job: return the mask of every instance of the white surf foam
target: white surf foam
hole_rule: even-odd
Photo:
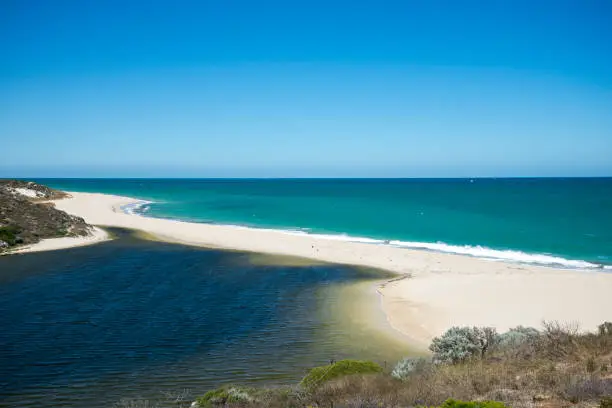
[[[249,229],[254,228],[278,232],[290,235],[308,236],[313,238],[338,241],[355,242],[380,245],[388,245],[405,248],[427,250],[438,252],[456,254],[475,257],[494,261],[520,263],[576,269],[597,269],[612,270],[612,265],[605,265],[579,260],[573,260],[547,254],[533,254],[512,250],[498,250],[486,247],[465,245],[466,246],[450,245],[442,242],[434,243],[400,241],[398,240],[386,240],[363,237],[353,236],[346,234],[325,234],[313,233],[308,230],[302,229],[281,229],[261,228],[246,226],[230,225],[235,228]]]
[[[441,252],[472,256],[485,259],[532,264],[570,268],[587,269],[610,269],[609,267],[581,260],[573,260],[546,254],[533,254],[512,250],[498,250],[480,246],[460,246],[450,245],[441,242],[435,243],[409,242],[399,241],[390,241],[390,245],[416,249],[423,249]]]
[[[533,254],[512,250],[498,250],[481,246],[473,246],[467,245],[463,246],[451,245],[441,242],[436,243],[410,242],[395,240],[388,241],[384,240],[362,237],[357,237],[344,234],[313,234],[301,231],[284,231],[280,231],[294,235],[308,235],[316,238],[341,241],[366,243],[373,244],[386,244],[397,247],[428,250],[438,252],[456,254],[469,256],[496,261],[521,263],[577,269],[601,269],[612,270],[612,265],[605,266],[600,264],[579,260],[573,260],[547,254]]]
[[[142,216],[144,212],[148,211],[147,210],[146,208],[143,212],[143,207],[153,203],[151,201],[141,200],[133,202],[132,202],[121,207],[121,210],[125,213],[131,215],[135,215]]]

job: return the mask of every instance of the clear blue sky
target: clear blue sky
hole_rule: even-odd
[[[612,176],[612,0],[409,1],[229,0],[206,1],[100,0],[1,0],[0,5],[0,177],[168,176],[215,177],[345,177]]]

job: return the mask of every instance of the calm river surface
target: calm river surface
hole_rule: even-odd
[[[402,343],[389,334],[372,288],[383,277],[375,272],[339,265],[293,265],[285,260],[278,262],[244,253],[214,250],[141,240],[123,231],[115,231],[120,238],[94,246],[0,258],[0,407],[108,407],[123,398],[155,398],[165,391],[189,389],[195,396],[224,383],[251,384],[255,383],[288,384],[297,382],[307,368],[327,362],[331,359],[354,358],[393,362],[409,352]]]

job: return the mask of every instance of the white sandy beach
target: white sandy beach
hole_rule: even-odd
[[[123,197],[91,193],[69,193],[73,197],[56,201],[56,208],[81,217],[89,224],[142,230],[162,240],[187,244],[303,257],[323,261],[379,268],[410,277],[394,280],[380,287],[383,307],[392,326],[418,344],[427,345],[430,339],[453,325],[490,325],[501,331],[517,325],[541,326],[542,320],[558,320],[564,322],[578,322],[583,329],[593,330],[601,322],[612,319],[612,273],[590,270],[567,270],[490,261],[466,256],[328,239],[306,235],[293,235],[277,231],[183,222],[172,220],[150,218],[124,213],[121,208],[127,205],[133,205],[139,200]]]
[[[11,251],[11,253],[18,253],[37,252],[55,250],[94,244],[110,239],[109,234],[104,230],[95,226],[92,232],[89,236],[81,237],[68,237],[44,239],[34,244],[25,246]]]

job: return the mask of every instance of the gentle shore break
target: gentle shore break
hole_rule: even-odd
[[[493,326],[502,331],[517,325],[540,326],[543,319],[578,322],[584,330],[593,330],[600,322],[612,319],[612,273],[594,270],[568,270],[491,261],[466,256],[347,241],[341,241],[271,230],[187,222],[146,217],[124,211],[142,202],[132,198],[94,193],[70,193],[71,197],[54,202],[57,208],[83,218],[88,224],[142,230],[162,240],[199,246],[303,257],[328,262],[363,266],[387,270],[402,275],[410,275],[409,279],[396,279],[379,287],[383,308],[391,325],[417,343],[428,344],[431,339],[453,325],[482,325]]]

